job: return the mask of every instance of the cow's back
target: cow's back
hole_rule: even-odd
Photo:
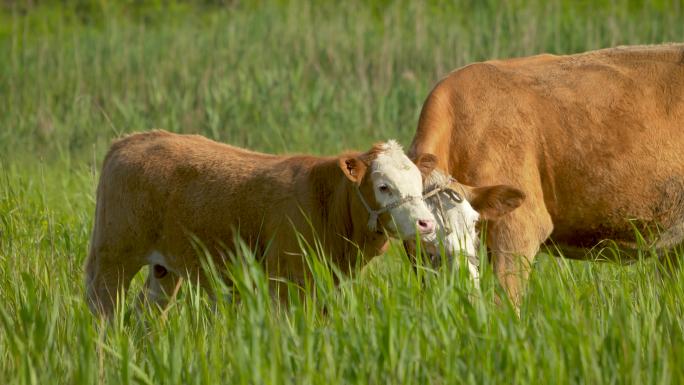
[[[283,162],[283,157],[253,152],[215,142],[199,136],[173,134],[162,131],[127,136],[113,144],[105,160],[98,190],[97,217],[101,217],[101,228],[94,233],[113,239],[115,234],[137,234],[148,247],[167,256],[173,265],[175,256],[192,254],[190,238],[201,239],[213,254],[217,248],[230,247],[237,230],[249,242],[255,242],[259,235],[267,239],[268,223],[266,213],[277,211],[279,195],[291,196],[291,192],[282,190],[293,186],[292,179],[286,181],[277,174],[277,162]]]
[[[479,63],[454,71],[433,90],[423,109],[412,152],[435,152],[444,162],[440,165],[466,184],[481,185],[501,183],[511,183],[529,191],[539,188],[543,195],[543,205],[553,221],[553,238],[564,243],[580,246],[590,246],[600,239],[610,238],[628,241],[634,239],[634,224],[644,231],[675,228],[684,223],[684,86],[684,44],[617,48],[566,56],[543,55],[527,58]]]

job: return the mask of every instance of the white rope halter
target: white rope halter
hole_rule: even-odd
[[[416,200],[420,200],[424,199],[423,196],[407,196],[405,197],[390,203],[387,205],[376,210],[372,209],[366,201],[363,196],[357,184],[355,189],[360,200],[368,212],[369,213],[368,228],[371,231],[376,232],[377,230],[378,219],[380,215],[386,212],[402,205],[409,202]]]
[[[445,234],[448,235],[453,231],[446,215],[446,212],[443,205],[441,197],[441,193],[445,193],[447,197],[456,203],[460,203],[463,202],[463,196],[453,189],[449,187],[449,183],[453,182],[456,180],[450,177],[449,176],[449,181],[445,184],[437,187],[433,189],[428,192],[424,192],[423,199],[427,200],[436,197],[439,212],[443,219],[444,225]]]

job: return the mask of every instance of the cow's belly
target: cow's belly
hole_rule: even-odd
[[[650,257],[652,251],[659,256],[663,255],[665,251],[684,244],[684,222],[680,222],[670,227],[651,233],[644,238],[638,238],[634,230],[631,238],[627,237],[621,238],[614,237],[608,238],[601,238],[598,234],[590,233],[579,233],[577,237],[568,238],[561,236],[552,236],[545,244],[550,250],[553,255],[559,254],[566,258],[584,260],[594,259],[624,262],[628,263],[642,256]],[[583,235],[587,238],[578,238]]]
[[[622,163],[623,169],[612,169],[597,167],[577,173],[578,177],[567,177],[567,184],[557,184],[561,197],[550,204],[554,228],[551,238],[556,243],[577,248],[590,248],[614,245],[626,250],[637,250],[646,248],[667,249],[684,242],[684,165],[676,158],[663,157],[661,161],[647,161],[649,158]]]

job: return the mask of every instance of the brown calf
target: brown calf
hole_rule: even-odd
[[[377,145],[365,153],[346,154],[339,157],[279,156],[253,152],[212,141],[200,136],[172,134],[161,130],[126,137],[114,143],[105,158],[98,188],[94,227],[86,269],[87,300],[94,313],[112,315],[117,289],[126,290],[133,276],[145,265],[152,265],[143,296],[162,305],[178,286],[181,277],[193,277],[206,289],[206,281],[192,239],[200,240],[220,266],[227,253],[236,251],[234,241],[239,234],[259,256],[263,255],[265,268],[270,276],[285,277],[301,284],[307,273],[296,232],[311,244],[318,238],[334,263],[345,272],[357,264],[357,255],[372,257],[382,252],[387,242],[386,234],[408,238],[415,237],[416,229],[426,237],[434,233],[434,220],[421,197],[422,188],[421,171],[404,154],[400,146],[393,141]],[[435,158],[427,155],[418,165],[424,173],[430,172]]]

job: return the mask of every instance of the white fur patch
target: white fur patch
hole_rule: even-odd
[[[178,271],[170,267],[165,257],[159,252],[155,250],[154,250],[147,256],[146,261],[147,261],[149,265],[158,265],[162,266],[167,270],[175,273],[178,274]]]

